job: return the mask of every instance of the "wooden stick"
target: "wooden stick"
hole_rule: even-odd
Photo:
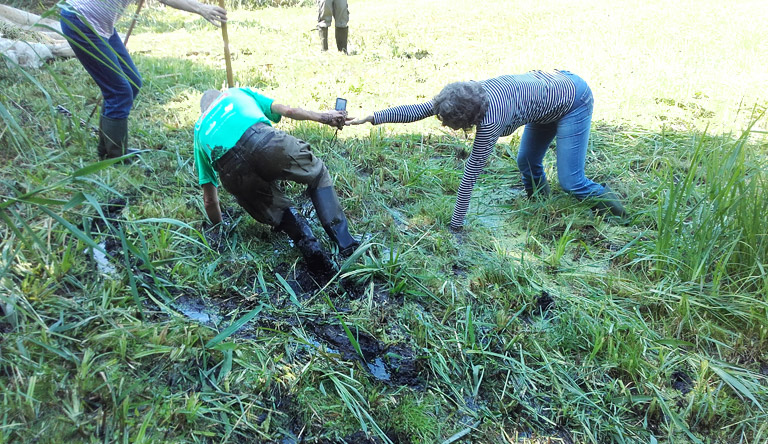
[[[129,38],[134,28],[137,21],[138,16],[141,10],[145,0],[139,0],[135,13],[128,30],[123,41],[124,45],[127,45],[128,41]]]
[[[222,22],[221,25],[222,35],[224,43],[224,53],[226,65],[227,83],[229,88],[234,87],[233,73],[231,62],[231,57],[229,47],[229,42],[226,22]],[[225,8],[224,0],[219,0],[219,5],[221,8]]]

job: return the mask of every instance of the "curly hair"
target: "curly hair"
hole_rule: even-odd
[[[489,103],[488,95],[480,82],[473,81],[451,83],[444,87],[441,91],[433,100],[433,110],[436,116],[447,126],[453,129],[467,129],[481,123],[486,113]]]

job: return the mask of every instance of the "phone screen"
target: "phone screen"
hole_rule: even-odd
[[[335,110],[340,110],[338,111],[345,110],[346,108],[346,104],[347,100],[342,98],[337,98],[336,101]]]

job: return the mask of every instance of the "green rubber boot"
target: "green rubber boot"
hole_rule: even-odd
[[[326,27],[319,27],[318,30],[319,37],[322,51],[327,51],[328,49],[328,28]]]
[[[97,146],[98,156],[100,160],[120,157],[124,155],[138,152],[139,151],[127,148],[128,130],[128,119],[113,119],[102,115],[100,119],[99,132],[99,141]]]
[[[605,192],[599,196],[593,198],[596,202],[591,209],[598,215],[611,215],[619,218],[623,220],[627,219],[629,215],[622,204],[618,195],[606,185],[605,188]]]
[[[338,51],[345,53],[343,54],[348,54],[347,46],[348,38],[348,28],[346,27],[343,28],[337,27],[335,29],[335,38]]]
[[[537,179],[531,178],[531,187],[525,187],[526,196],[530,199],[547,199],[550,195],[550,187],[545,177]]]

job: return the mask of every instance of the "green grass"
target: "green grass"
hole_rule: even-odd
[[[351,57],[317,51],[312,6],[231,10],[229,31],[236,81],[261,88],[281,102],[310,109],[329,109],[337,96],[347,98],[350,114],[362,116],[386,106],[428,100],[447,82],[548,68],[567,68],[588,80],[597,98],[586,173],[623,194],[633,222],[627,227],[599,219],[553,184],[553,196],[543,201],[524,200],[515,160],[520,133],[501,140],[475,190],[466,232],[457,237],[447,229],[471,135],[443,130],[436,119],[405,125],[347,128],[339,134],[315,124],[281,122],[280,127],[309,142],[328,164],[355,234],[368,234],[364,252],[343,264],[338,275],[318,291],[301,292],[301,260],[283,236],[250,219],[224,191],[222,205],[234,213],[234,226],[219,245],[203,236],[204,211],[193,171],[191,138],[200,92],[224,84],[221,36],[199,17],[148,4],[129,45],[146,82],[131,117],[131,141],[146,152],[131,168],[95,163],[95,139],[75,121],[87,118],[100,96],[77,60],[60,60],[37,72],[0,67],[0,305],[14,308],[0,323],[0,442],[360,442],[366,434],[384,442],[652,442],[759,443],[768,440],[768,309],[766,187],[768,57],[762,33],[768,12],[760,2],[615,2],[608,7],[596,3],[435,1],[351,2]],[[196,301],[212,315],[201,322],[186,316],[183,301]],[[390,364],[390,383],[376,379],[369,369],[378,358]],[[114,271],[103,270],[89,257],[101,250],[111,255]],[[54,112],[59,103],[75,113],[72,120]],[[289,187],[301,205],[307,202],[299,187]],[[122,211],[113,210],[117,198],[128,202]],[[553,178],[553,155],[544,162]],[[328,338],[348,341],[344,350]]]

